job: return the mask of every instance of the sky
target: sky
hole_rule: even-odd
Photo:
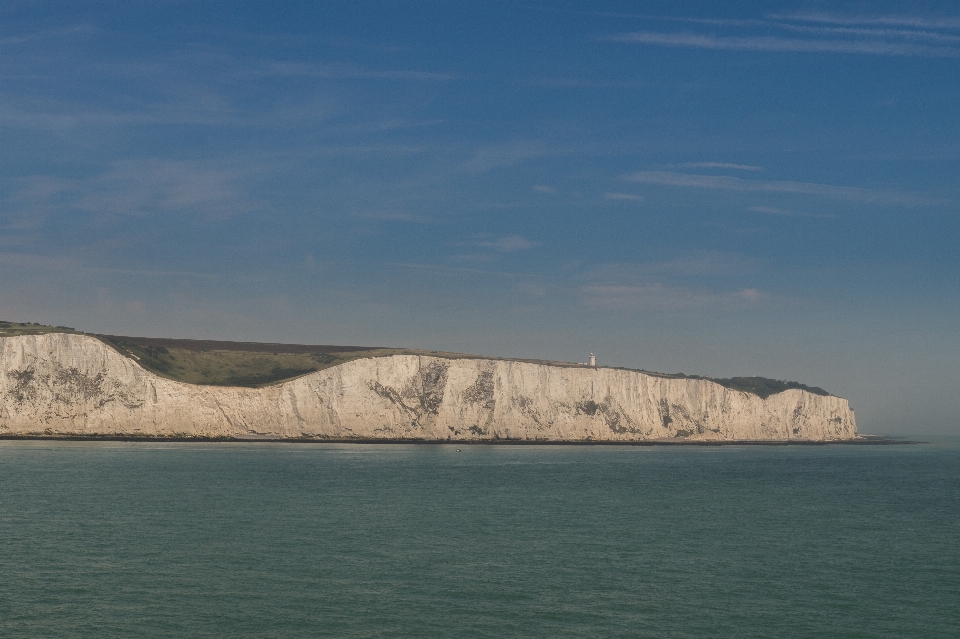
[[[759,375],[820,386],[851,401],[861,433],[960,435],[960,8],[955,2],[808,2],[476,1],[224,2],[185,1],[63,2],[4,0],[0,10],[0,319],[71,326],[88,332],[165,337],[404,347],[581,362],[593,351],[599,364],[721,377]]]

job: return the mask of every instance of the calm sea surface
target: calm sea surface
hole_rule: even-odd
[[[756,447],[463,446],[363,445],[83,443],[0,441],[0,637],[623,637],[960,637],[960,447],[956,443],[888,446]]]

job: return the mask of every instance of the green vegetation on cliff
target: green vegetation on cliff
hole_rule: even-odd
[[[258,387],[276,383],[335,366],[355,359],[396,355],[415,355],[457,359],[497,359],[566,367],[585,367],[585,365],[545,360],[499,358],[448,352],[395,348],[347,346],[285,344],[135,337],[87,334],[104,342],[123,355],[136,361],[144,368],[163,377],[192,384],[225,386]],[[798,389],[819,395],[830,395],[824,389],[794,382],[758,377],[712,378],[694,375],[668,374],[622,368],[664,378],[710,380],[730,389],[755,394],[762,398],[790,389]],[[81,333],[69,327],[0,321],[0,337],[49,333]]]
[[[816,395],[827,396],[831,394],[820,387],[810,386],[797,382],[759,377],[735,377],[731,378],[709,378],[714,382],[729,388],[753,393],[763,398],[786,390],[797,389],[809,392]]]
[[[5,337],[23,335],[32,335],[48,333],[80,333],[71,327],[43,325],[34,323],[21,323],[0,321],[0,337]]]
[[[647,373],[653,375],[671,378],[702,379],[708,380],[730,389],[752,393],[764,398],[777,393],[792,389],[796,389],[827,397],[831,394],[820,387],[810,386],[796,382],[754,376],[750,377],[715,378],[694,375]]]
[[[368,347],[282,344],[149,338],[102,335],[94,335],[126,356],[133,358],[143,367],[161,376],[187,383],[226,386],[258,387],[275,383],[341,364],[362,357],[379,357],[397,354],[431,354],[425,351]]]

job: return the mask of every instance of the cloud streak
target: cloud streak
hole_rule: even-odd
[[[534,242],[518,235],[512,235],[498,238],[493,240],[484,240],[476,242],[475,245],[479,247],[491,249],[501,252],[512,252],[534,248],[540,245],[538,242]]]
[[[469,173],[483,173],[496,168],[513,166],[524,162],[541,158],[551,155],[556,152],[539,141],[525,141],[498,145],[489,145],[483,146],[476,150],[471,158],[462,164],[462,168]]]
[[[45,30],[27,34],[11,36],[0,37],[0,45],[13,45],[26,43],[41,40],[48,40],[54,38],[58,39],[78,34],[85,35],[94,35],[99,31],[92,26],[87,24],[79,24],[70,27]]]
[[[316,79],[345,80],[350,79],[406,80],[423,81],[451,81],[461,79],[460,75],[448,73],[410,70],[373,70],[360,67],[352,64],[332,63],[317,64],[313,63],[281,62],[268,63],[264,68],[269,73],[285,77],[302,77]]]
[[[755,288],[746,288],[727,292],[685,287],[670,286],[658,283],[633,285],[611,284],[592,284],[579,287],[576,292],[585,306],[607,310],[620,311],[658,310],[665,311],[734,310],[751,308],[769,296]]]
[[[759,166],[738,164],[721,162],[690,162],[675,165],[680,168],[712,168],[736,170],[758,172],[763,171],[763,168]]]
[[[764,214],[782,216],[794,216],[798,214],[791,211],[776,207],[762,206],[754,206],[749,208],[750,211]]]
[[[608,192],[603,195],[607,199],[617,201],[624,201],[641,202],[645,199],[642,195],[616,192]]]
[[[844,16],[823,12],[770,15],[766,19],[738,20],[723,20],[661,16],[633,16],[649,21],[681,22],[693,25],[705,25],[724,30],[740,30],[740,33],[666,32],[658,30],[646,30],[608,35],[604,40],[652,45],[738,51],[838,53],[897,56],[951,58],[960,57],[960,34],[953,31],[960,28],[960,17],[933,18],[917,16]]]
[[[888,205],[918,206],[938,204],[937,200],[914,194],[885,191],[878,191],[855,187],[803,182],[747,180],[735,177],[692,174],[663,171],[642,171],[624,177],[629,181],[640,183],[677,187],[746,192],[766,192],[810,195],[848,201]]]
[[[621,262],[601,264],[591,268],[582,275],[586,284],[642,285],[651,283],[651,279],[658,282],[668,281],[673,283],[690,278],[699,279],[705,277],[730,277],[756,273],[761,266],[756,260],[737,253],[718,251],[686,251],[671,259],[634,263]]]
[[[778,14],[769,16],[771,19],[844,25],[881,25],[909,27],[931,29],[955,29],[960,30],[960,17],[931,18],[918,16],[895,15],[879,16],[844,16],[823,12],[812,12],[810,13]]]
[[[751,286],[745,286],[751,277],[764,268],[762,264],[751,258],[735,253],[715,251],[694,251],[681,254],[672,259],[639,263],[605,263],[591,268],[579,276],[580,283],[573,289],[582,304],[589,307],[621,311],[660,310],[671,311],[706,310],[726,311],[753,308],[759,303],[766,305],[775,298]]]
[[[953,58],[960,57],[960,49],[953,47],[939,47],[908,43],[877,40],[807,39],[764,35],[756,36],[724,36],[706,35],[687,32],[667,33],[642,31],[638,32],[615,34],[601,39],[606,41],[719,50],[779,52],[848,53],[893,56],[928,57],[940,57]]]
[[[960,42],[960,36],[929,31],[925,31],[901,29],[833,26],[818,26],[787,24],[777,24],[778,27],[792,32],[856,36],[867,36],[877,38],[894,38],[928,40],[942,42],[949,42],[953,43]]]
[[[48,216],[73,211],[84,211],[100,217],[135,216],[168,213],[198,213],[208,219],[229,217],[266,204],[251,199],[243,184],[256,177],[258,170],[218,163],[148,159],[117,161],[105,172],[84,179],[66,179],[42,175],[19,178],[18,187],[5,203],[13,216],[39,222]]]
[[[88,265],[85,261],[70,256],[51,256],[22,253],[6,253],[0,252],[0,264],[37,270],[76,273],[95,273],[157,277],[187,277],[212,279],[219,278],[217,274],[180,270],[144,269],[113,268]]]
[[[431,218],[424,216],[412,214],[400,211],[363,211],[359,212],[350,212],[350,217],[366,220],[386,222],[400,222],[424,224],[434,222]]]

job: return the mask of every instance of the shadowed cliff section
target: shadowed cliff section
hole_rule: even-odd
[[[292,379],[361,358],[413,355],[436,357],[447,359],[480,359],[523,362],[569,368],[586,368],[586,365],[546,360],[490,357],[459,353],[400,348],[328,345],[314,345],[179,339],[87,334],[102,341],[151,372],[172,380],[201,385],[259,388]],[[636,372],[667,379],[686,379],[711,381],[730,389],[750,393],[763,398],[791,389],[803,390],[819,396],[830,396],[824,389],[795,382],[761,377],[712,378],[681,373],[669,374],[619,367],[602,367]],[[68,327],[0,321],[0,336],[33,335],[48,333],[84,333]]]

